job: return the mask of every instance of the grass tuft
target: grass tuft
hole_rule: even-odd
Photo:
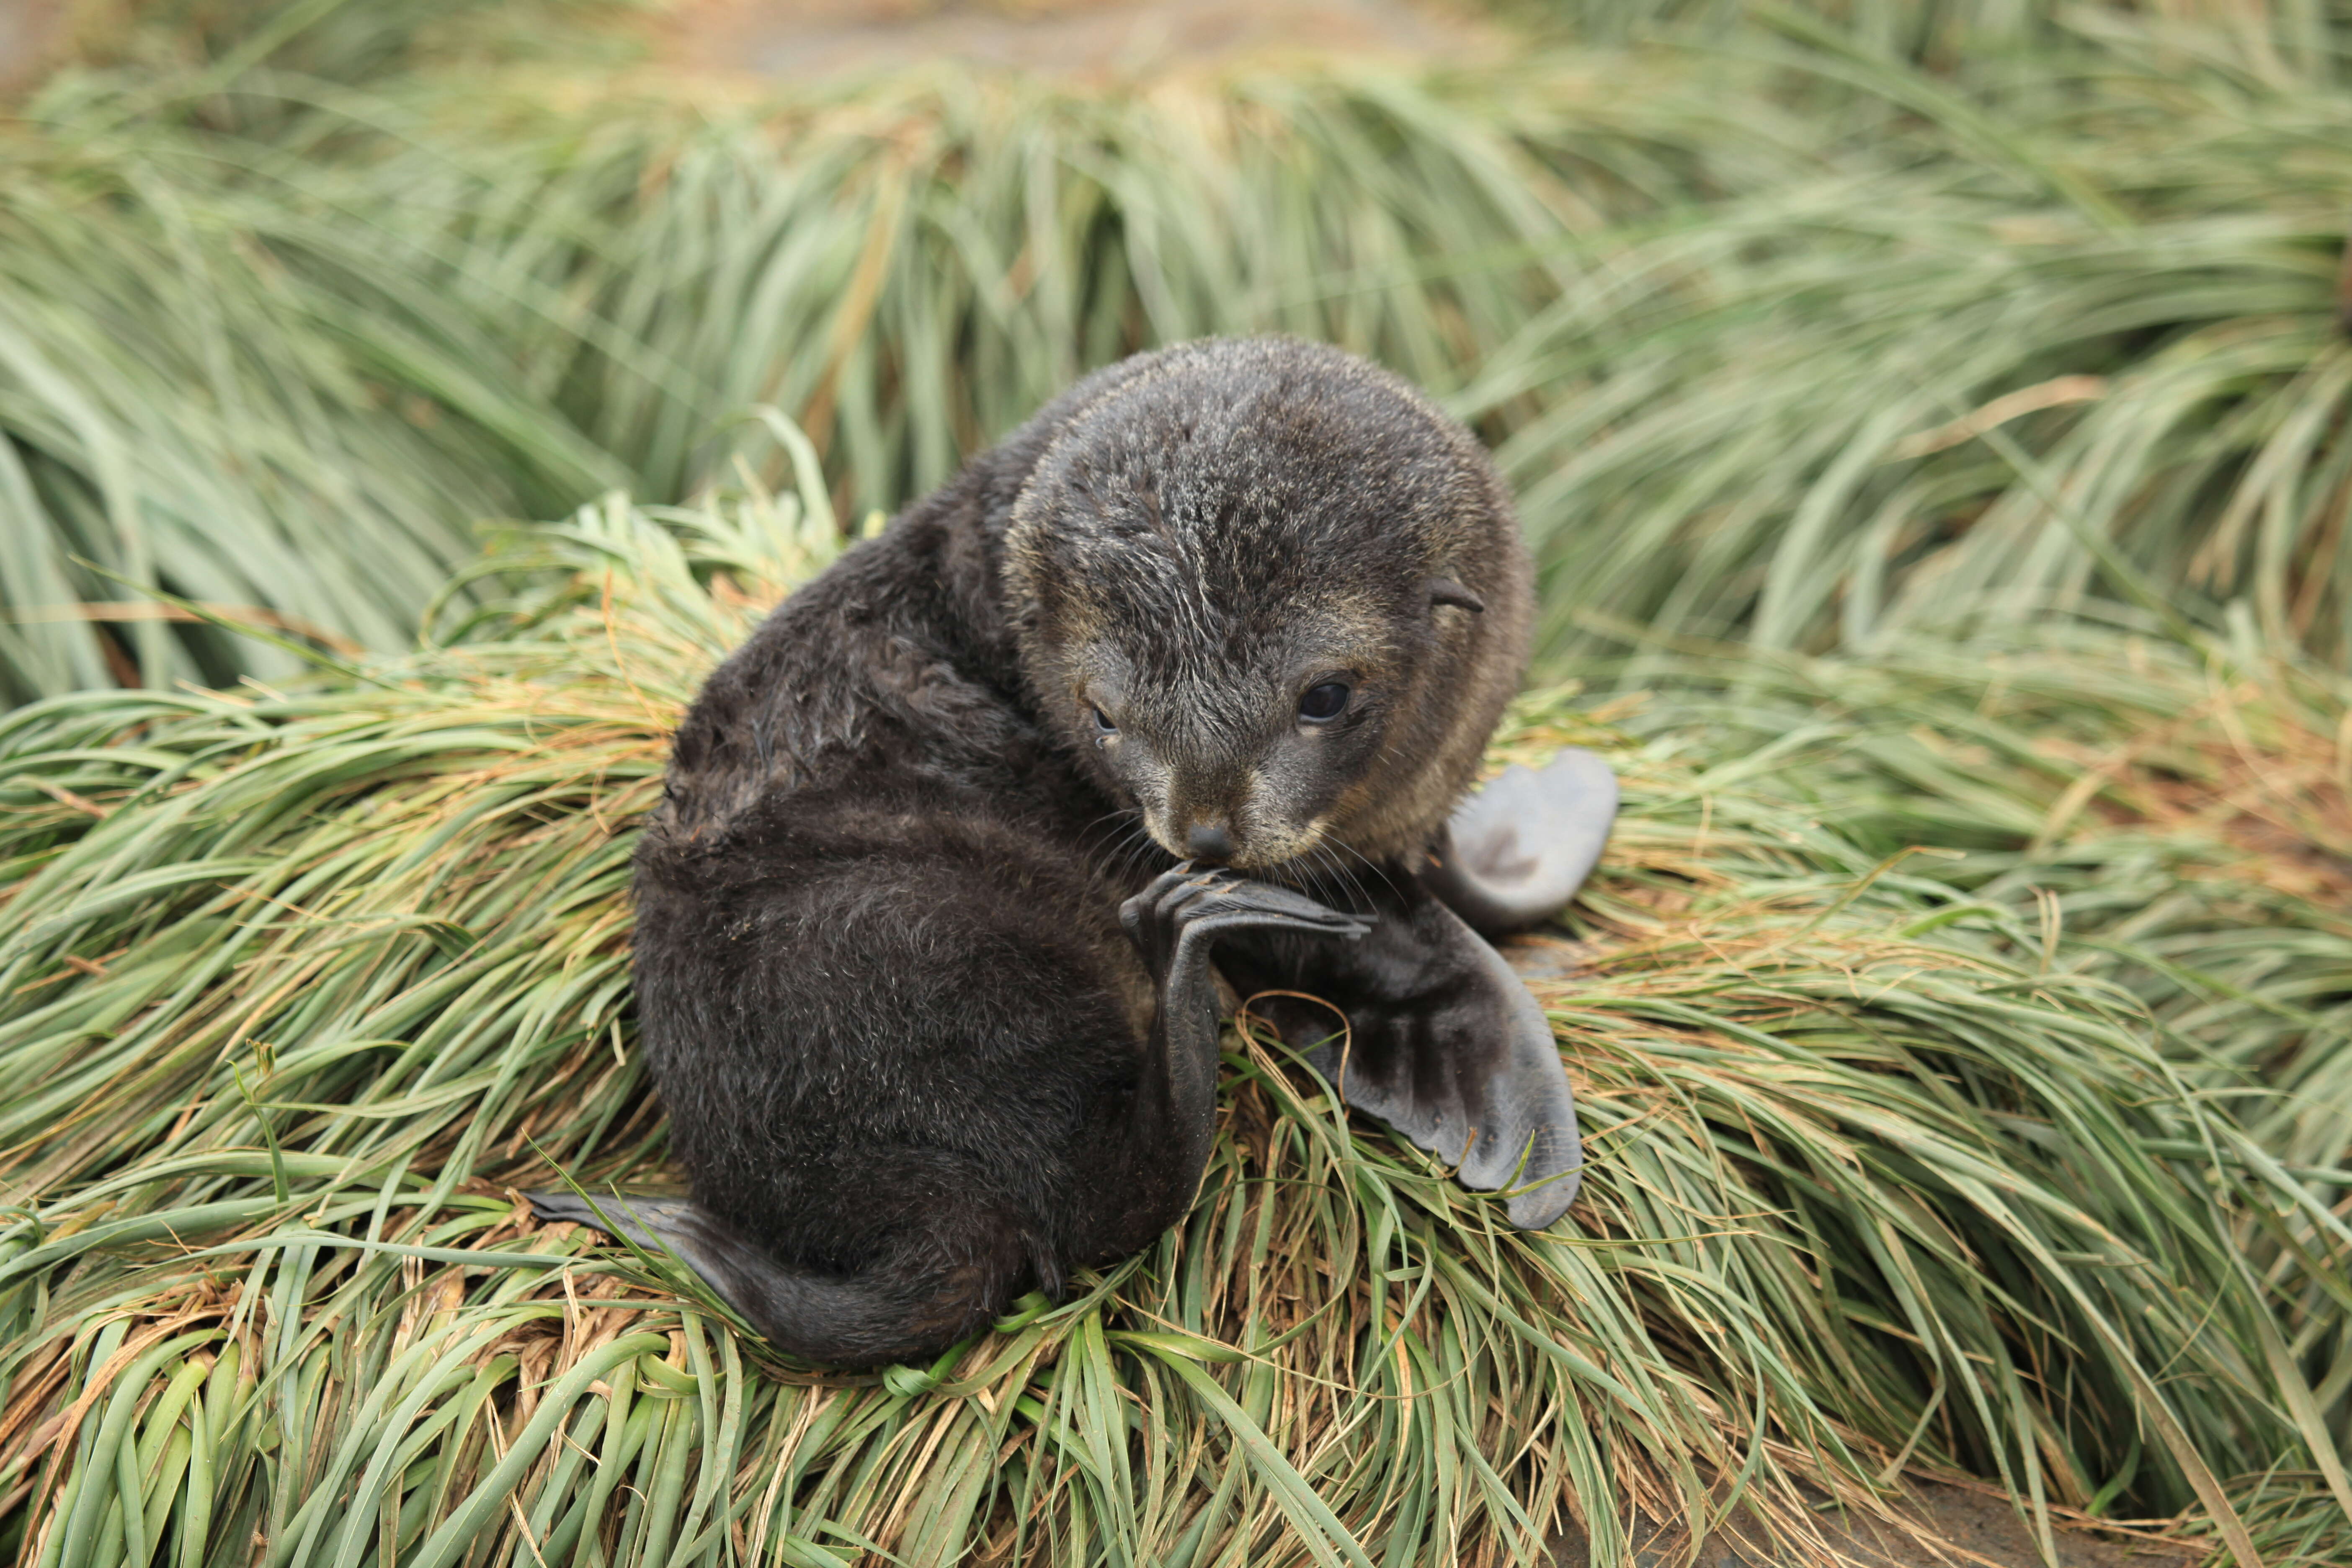
[[[1544,987],[1594,1150],[1585,1199],[1559,1233],[1528,1237],[1257,1039],[1231,1039],[1217,1149],[1196,1212],[1154,1249],[928,1366],[841,1377],[778,1363],[689,1278],[569,1227],[537,1228],[513,1194],[562,1170],[587,1182],[658,1180],[663,1124],[637,1074],[625,992],[628,826],[656,792],[665,733],[704,672],[781,587],[826,560],[837,539],[817,492],[648,514],[613,501],[508,543],[511,578],[543,584],[354,682],[76,695],[23,708],[0,731],[8,891],[0,1047],[27,1091],[0,1107],[0,1175],[16,1215],[0,1237],[0,1522],[36,1563],[242,1560],[257,1537],[269,1561],[847,1561],[878,1550],[904,1562],[1525,1562],[1572,1514],[1616,1562],[1627,1507],[1699,1517],[1744,1500],[1798,1548],[1823,1493],[1879,1511],[1904,1474],[1997,1474],[2033,1503],[2137,1519],[2189,1508],[2227,1542],[2312,1528],[2326,1483],[2281,1480],[2235,1512],[2226,1478],[2277,1463],[2324,1472],[2306,1406],[2341,1416],[2342,1389],[2309,1387],[2309,1344],[2278,1347],[2282,1306],[2340,1292],[2340,1222],[2323,1186],[2279,1164],[2186,1066],[2185,1037],[2078,942],[1776,789],[1748,737],[1637,736],[1557,695],[1527,700],[1496,758],[1600,743],[1625,776],[1626,819],[1571,928],[1586,964]]]
[[[1524,58],[1416,73],[1359,63],[1177,77],[1106,88],[934,71],[773,92],[614,70],[608,33],[534,67],[436,0],[306,0],[225,28],[164,29],[108,68],[61,74],[0,142],[0,701],[103,684],[284,676],[284,650],[160,611],[149,590],[245,611],[316,646],[394,650],[488,520],[561,514],[612,487],[672,501],[719,481],[752,406],[782,406],[814,437],[843,514],[903,504],[1094,365],[1174,338],[1288,330],[1370,353],[1446,397],[1503,450],[1546,567],[1545,655],[1556,670],[1622,644],[1627,624],[1817,653],[1953,620],[2157,605],[2209,631],[2242,604],[2271,636],[2341,668],[2352,653],[2352,556],[2343,539],[2352,371],[2336,294],[2352,177],[2332,151],[2352,134],[2322,7],[2216,5],[2183,19],[2122,6],[1654,6],[1643,43],[1610,42],[1593,20]]]

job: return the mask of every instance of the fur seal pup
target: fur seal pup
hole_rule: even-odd
[[[1480,934],[1549,917],[1573,893],[1606,831],[1615,795],[1572,758],[1462,800],[1524,663],[1532,575],[1504,487],[1474,438],[1400,380],[1338,350],[1286,340],[1201,342],[1129,359],[1089,377],[785,601],[711,677],[677,731],[665,794],[636,849],[635,981],[643,1043],[693,1200],[538,1194],[539,1211],[673,1249],[781,1348],[815,1361],[860,1365],[929,1354],[983,1326],[1031,1283],[1057,1293],[1066,1270],[1141,1248],[1190,1207],[1212,1142],[1220,968],[1241,990],[1307,990],[1344,1009],[1349,1033],[1316,1058],[1347,1096],[1507,1201],[1514,1224],[1548,1225],[1573,1196],[1580,1157],[1570,1091],[1542,1013]],[[1301,1045],[1335,1033],[1329,1013],[1307,1006],[1275,1018]]]

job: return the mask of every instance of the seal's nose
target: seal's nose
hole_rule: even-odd
[[[1233,847],[1228,833],[1223,826],[1212,824],[1196,824],[1190,828],[1187,838],[1187,847],[1192,858],[1223,861],[1230,858]]]

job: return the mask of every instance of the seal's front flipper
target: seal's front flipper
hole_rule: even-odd
[[[1573,1098],[1547,1017],[1501,956],[1444,904],[1415,891],[1358,941],[1344,944],[1254,944],[1219,961],[1244,994],[1289,989],[1324,998],[1346,1015],[1347,1035],[1318,1047],[1307,1058],[1350,1106],[1376,1116],[1448,1164],[1473,1191],[1509,1191],[1507,1216],[1518,1228],[1543,1228],[1566,1212],[1580,1184],[1581,1153]],[[1290,998],[1268,995],[1251,1004],[1296,1046],[1328,1040],[1336,1026],[1329,1011]]]
[[[1615,775],[1597,754],[1580,748],[1567,748],[1539,771],[1515,764],[1465,800],[1455,812],[1421,875],[1422,882],[1483,935],[1493,936],[1540,923],[1565,908],[1586,879],[1605,846],[1618,805]]]
[[[1153,977],[1159,994],[1137,1107],[1139,1128],[1150,1129],[1164,1117],[1165,1159],[1148,1163],[1167,1184],[1149,1208],[1155,1214],[1152,1234],[1181,1216],[1192,1202],[1214,1138],[1218,1015],[1213,946],[1278,932],[1307,947],[1341,945],[1329,939],[1358,940],[1370,928],[1368,918],[1335,910],[1290,889],[1253,879],[1232,870],[1186,862],[1165,873],[1121,906],[1121,921]]]

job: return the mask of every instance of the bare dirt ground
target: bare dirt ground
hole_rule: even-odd
[[[63,44],[68,16],[67,0],[0,0],[0,93],[13,92],[32,84],[52,62]]]
[[[2033,1535],[2004,1498],[1932,1483],[1916,1489],[1913,1510],[1950,1548],[1939,1555],[1894,1542],[1883,1529],[1866,1521],[1823,1517],[1819,1526],[1840,1563],[1855,1568],[2042,1568]],[[1633,1531],[1636,1568],[1815,1568],[1815,1561],[1768,1549],[1758,1532],[1733,1528],[1704,1542],[1694,1555],[1685,1529],[1641,1519]],[[2189,1568],[2198,1556],[2175,1546],[2062,1527],[2053,1532],[2058,1568]],[[1589,1556],[1582,1532],[1571,1531],[1553,1542],[1553,1568],[1588,1568]]]
[[[1473,16],[1393,0],[688,0],[654,24],[657,52],[668,62],[694,71],[747,73],[805,81],[929,62],[1091,77],[1121,77],[1249,57],[1345,56],[1420,61],[1482,53],[1497,42],[1490,27]]]

